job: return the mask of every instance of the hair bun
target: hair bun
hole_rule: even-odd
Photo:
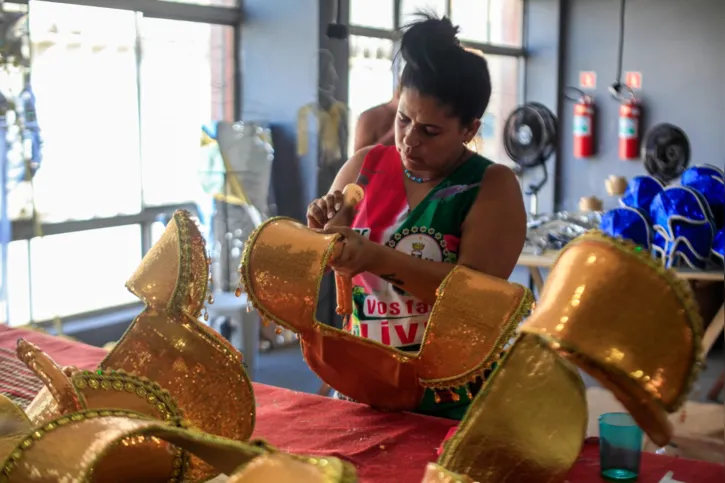
[[[435,15],[430,13],[418,13],[418,20],[404,27],[405,32],[402,37],[400,48],[400,53],[405,61],[418,69],[434,69],[437,64],[436,59],[443,55],[450,54],[452,49],[460,50],[460,43],[457,37],[459,30],[447,17],[439,18]]]

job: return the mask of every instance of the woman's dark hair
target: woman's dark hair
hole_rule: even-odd
[[[486,60],[481,56],[466,50],[461,46],[457,37],[458,29],[447,17],[439,18],[435,14],[420,12],[418,20],[405,27],[400,46],[400,52],[405,62],[400,81],[401,88],[413,88],[422,94],[436,98],[451,109],[451,114],[459,118],[463,124],[467,124],[482,117],[488,105],[491,93],[490,76]]]

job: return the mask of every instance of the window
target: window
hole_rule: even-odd
[[[235,7],[239,5],[239,0],[164,0],[166,1],[178,3],[186,3],[202,5],[211,6],[216,6]]]
[[[350,9],[349,24],[358,26],[390,30],[394,28],[394,0],[350,0]]]
[[[144,206],[153,206],[199,200],[203,195],[198,177],[200,129],[202,125],[219,120],[234,120],[234,28],[208,24],[144,18],[140,24],[141,44],[141,151]]]
[[[520,102],[521,96],[519,79],[520,73],[521,60],[515,57],[486,55],[492,84],[492,93],[488,108],[482,120],[482,125],[475,139],[475,148],[478,153],[494,161],[509,164],[509,158],[504,149],[502,141],[503,137],[503,128],[507,118]]]
[[[521,47],[522,43],[523,19],[523,0],[451,0],[451,21],[460,27],[460,39],[467,41],[514,47]]]
[[[405,25],[415,19],[414,13],[422,10],[434,13],[440,16],[447,15],[461,30],[459,36],[464,46],[482,51],[488,62],[492,84],[492,94],[488,109],[482,120],[482,126],[475,140],[475,148],[481,154],[495,161],[507,163],[509,159],[503,148],[502,139],[505,120],[521,101],[522,97],[520,86],[522,59],[523,0],[387,0],[351,0],[351,17],[349,100],[351,115],[350,126],[353,133],[358,116],[367,109],[387,101],[391,98],[400,66],[392,67],[394,44],[390,39],[394,38],[391,25]],[[377,33],[360,27],[374,27],[389,31]],[[400,12],[399,22],[393,22],[395,10]],[[390,18],[385,18],[384,12],[391,11]]]
[[[139,225],[121,226],[34,238],[30,242],[31,276],[31,313],[34,320],[46,320],[139,301],[124,286],[125,282],[137,268],[141,255],[141,230]]]
[[[350,131],[348,152],[352,154],[356,122],[361,113],[369,108],[390,101],[393,95],[394,78],[393,73],[393,42],[385,39],[351,36],[350,41],[349,107],[350,111]]]
[[[32,39],[32,78],[44,143],[42,165],[34,180],[36,209],[44,221],[50,222],[138,213],[141,207],[141,186],[139,148],[137,69],[135,51],[135,17],[132,12],[38,1],[30,3],[30,28]],[[29,190],[26,186],[10,193],[9,207],[14,218],[32,215],[32,206],[28,206]]]
[[[0,304],[0,317],[4,318],[9,315],[9,324],[14,326],[27,324],[31,320],[30,305],[30,291],[29,254],[28,252],[29,244],[27,240],[19,240],[8,244],[7,271],[7,276],[9,281],[7,294],[8,304],[8,310]]]
[[[446,15],[447,1],[449,0],[401,0],[401,20],[400,24],[403,26],[415,20],[418,12],[423,11],[433,13],[440,17]]]
[[[149,241],[158,239],[164,224],[153,222],[171,213],[177,204],[201,201],[198,174],[201,127],[217,121],[233,121],[236,114],[236,24],[241,18],[240,0],[144,0],[116,3],[111,0],[82,2],[115,8],[68,4],[65,0],[32,1],[29,5],[32,83],[44,145],[42,164],[32,183],[23,181],[9,193],[8,206],[16,240],[8,244],[7,300],[0,300],[0,321],[16,325],[79,314],[139,302],[123,285],[136,268]],[[36,210],[47,236],[34,238],[32,214]],[[195,21],[167,20],[158,16]],[[9,88],[2,72],[0,79]]]

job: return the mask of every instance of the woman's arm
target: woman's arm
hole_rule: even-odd
[[[358,177],[363,164],[364,160],[368,153],[372,150],[374,146],[370,146],[357,150],[344,164],[338,172],[328,192],[329,193],[333,193],[336,191],[342,191],[347,184],[355,183]]]
[[[515,267],[525,241],[527,220],[523,199],[517,178],[510,169],[502,165],[494,165],[487,169],[476,200],[464,221],[457,264],[506,280]],[[382,245],[370,245],[366,269],[428,303],[435,303],[437,289],[453,267],[447,263],[422,260]]]
[[[320,229],[326,226],[338,226],[349,227],[354,218],[354,210],[344,206],[344,198],[342,192],[345,186],[356,181],[358,177],[365,157],[372,148],[365,148],[355,153],[343,166],[337,174],[329,190],[327,195],[312,201],[308,206],[306,215],[308,228]]]

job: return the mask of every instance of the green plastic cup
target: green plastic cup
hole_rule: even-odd
[[[600,457],[601,477],[611,481],[635,481],[639,475],[643,437],[642,431],[631,416],[626,413],[609,413],[599,416]]]

